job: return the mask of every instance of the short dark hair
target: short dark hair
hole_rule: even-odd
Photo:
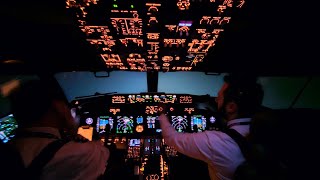
[[[50,84],[42,80],[31,80],[22,84],[17,88],[10,94],[11,108],[12,112],[18,123],[20,127],[28,126],[29,125],[40,120],[43,116],[50,108],[54,100],[61,100],[66,101],[65,96],[59,92],[58,88],[54,87]]]
[[[261,85],[257,82],[257,76],[238,74],[231,74],[224,77],[224,81],[229,85],[227,89],[224,92],[224,103],[231,102],[235,102],[238,106],[239,110],[238,111],[238,116],[241,117],[250,117],[257,111],[261,108],[262,100],[263,100],[264,92]]]

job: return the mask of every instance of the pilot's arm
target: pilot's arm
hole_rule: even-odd
[[[209,138],[205,132],[195,133],[182,133],[176,132],[176,131],[169,121],[168,117],[166,115],[162,114],[159,118],[160,124],[162,131],[162,135],[167,145],[172,146],[179,152],[193,158],[207,162],[209,158],[213,156],[210,143]]]
[[[93,142],[80,143],[76,142],[72,142],[68,143],[59,150],[54,159],[49,162],[49,167],[53,168],[47,168],[45,174],[53,177],[48,179],[80,179],[78,180],[87,179],[96,179],[102,175],[103,175],[106,169],[107,162],[110,154],[108,149],[103,146],[100,141],[91,141]]]

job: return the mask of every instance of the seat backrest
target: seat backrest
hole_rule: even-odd
[[[19,152],[9,144],[0,144],[0,169],[1,179],[5,180],[8,179],[14,180],[19,179],[24,179],[23,175],[25,169],[24,164]]]

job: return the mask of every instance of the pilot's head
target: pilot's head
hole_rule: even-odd
[[[231,74],[224,77],[224,81],[225,81],[222,87],[218,93],[216,100],[217,106],[219,111],[222,112],[226,119],[226,120],[230,120],[238,118],[242,118],[251,117],[261,106],[263,98],[264,93],[260,84],[257,83],[257,78],[252,76]]]
[[[59,90],[48,83],[38,80],[32,80],[20,85],[20,87],[16,88],[10,95],[12,111],[20,127],[24,128],[31,127],[52,127],[62,129],[71,129],[75,128],[75,122],[72,116],[65,97]]]

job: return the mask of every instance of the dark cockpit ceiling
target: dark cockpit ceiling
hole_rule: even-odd
[[[186,5],[186,1],[157,0],[143,1],[132,0],[128,1],[119,0],[113,1],[101,0],[97,1],[91,0],[86,3],[78,3],[72,0],[64,1],[19,1],[1,2],[0,58],[1,73],[32,72],[99,71],[125,70],[130,71],[196,71],[220,73],[225,72],[243,72],[261,75],[319,75],[319,70],[314,61],[319,58],[315,53],[312,41],[316,38],[314,33],[313,16],[307,13],[313,13],[310,8],[305,9],[294,1],[270,1],[266,2],[247,0],[224,1],[220,0],[189,0],[190,5]],[[124,29],[127,25],[135,27],[127,33]],[[153,51],[155,46],[159,46],[158,51]],[[105,29],[104,35],[101,28]]]

